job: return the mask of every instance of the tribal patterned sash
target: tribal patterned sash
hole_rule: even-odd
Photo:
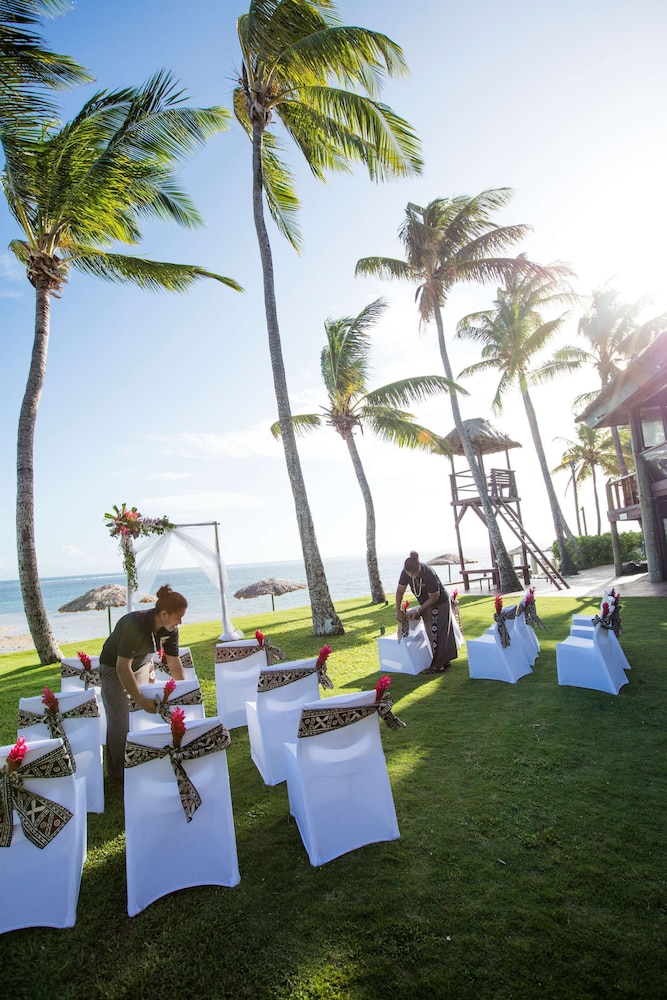
[[[83,680],[85,690],[88,690],[90,686],[101,686],[100,672],[99,667],[94,667],[89,670],[61,662],[61,677],[69,678],[73,677]]]
[[[202,705],[203,701],[200,687],[197,687],[189,692],[177,693],[173,694],[166,699],[155,696],[155,702],[157,713],[166,723],[171,723],[170,715],[172,707],[177,706]],[[135,712],[143,709],[134,699],[130,699],[129,704],[129,712]]]
[[[188,760],[192,760],[227,749],[231,743],[229,733],[223,725],[215,725],[214,727],[197,737],[186,745],[177,748],[170,744],[160,748],[149,747],[134,742],[128,737],[126,742],[125,759],[125,767],[129,768],[137,766],[151,760],[160,759],[168,756],[177,782],[180,799],[187,822],[191,821],[195,812],[202,803],[201,797],[185,771],[183,763]]]
[[[260,670],[257,692],[262,693],[282,687],[317,672],[318,682],[324,689],[333,689],[334,685],[327,673],[326,661],[319,666],[315,664],[309,667],[288,667],[278,670]]]
[[[11,846],[13,830],[13,809],[17,812],[24,835],[36,847],[42,849],[47,846],[72,818],[73,814],[67,808],[56,802],[23,787],[24,778],[61,777],[73,774],[72,760],[67,754],[63,746],[58,746],[36,759],[11,770],[8,762],[0,771],[0,848]]]
[[[529,602],[521,601],[517,611],[517,618],[524,614],[526,625],[534,629],[536,624],[542,630],[546,630],[546,626],[537,613],[535,599]]]
[[[611,628],[617,638],[620,638],[623,633],[621,624],[622,620],[620,613],[620,604],[616,604],[613,608],[610,615],[611,621]]]
[[[221,645],[216,646],[215,659],[215,663],[231,662],[240,660],[252,655],[260,649],[266,650],[267,662],[270,665],[278,661],[286,660],[286,654],[278,647],[273,644],[269,638],[265,637],[261,646],[257,643],[256,645],[248,646]]]
[[[497,629],[500,639],[502,647],[507,649],[511,644],[511,640],[507,628],[505,624],[506,620],[513,620],[516,616],[516,607],[511,608],[494,613],[494,620],[497,625]]]
[[[408,637],[409,633],[409,621],[406,615],[397,625],[397,640],[399,645],[403,638]]]
[[[600,615],[595,615],[592,619],[592,625],[595,626],[599,624],[604,629],[609,631],[613,631],[613,614],[610,614],[605,617],[601,617]]]
[[[194,669],[194,664],[191,653],[189,652],[179,656],[182,665],[184,669]],[[170,672],[167,664],[162,662],[160,658],[153,657],[152,661],[153,667],[160,670],[165,673],[169,674]]]
[[[341,706],[326,708],[326,701],[321,707],[302,710],[297,736],[301,738],[317,735],[321,733],[337,730],[346,726],[351,725],[377,712],[382,720],[393,730],[404,728],[406,724],[392,714],[393,701],[387,697],[383,697],[380,701],[366,705]]]
[[[17,725],[19,729],[39,724],[45,725],[50,734],[51,738],[59,738],[63,741],[65,752],[70,756],[73,772],[77,771],[75,757],[64,728],[63,720],[78,718],[99,718],[99,709],[95,697],[80,705],[62,712],[53,712],[45,710],[41,713],[35,713],[29,710],[19,708]]]
[[[461,631],[462,635],[463,633],[462,625],[458,600],[450,598],[450,602],[451,610]]]

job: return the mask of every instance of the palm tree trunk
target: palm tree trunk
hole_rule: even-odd
[[[619,433],[617,426],[612,425],[610,429],[614,449],[619,470],[620,476],[627,476],[629,472],[624,456]]]
[[[318,546],[302,473],[294,432],[278,324],[272,255],[263,212],[263,191],[261,157],[262,133],[260,122],[254,120],[253,125],[253,213],[262,265],[265,307],[272,371],[283,445],[294,502],[309,590],[313,622],[314,635],[344,635],[344,628],[333,606]]]
[[[485,479],[478,464],[461,416],[457,395],[454,389],[450,389],[449,395],[454,422],[476,486],[493,546],[499,571],[499,590],[504,593],[520,591],[522,587],[505,546],[488,493]],[[438,336],[439,349],[446,377],[453,382],[453,375],[447,352],[440,308],[436,308],[434,314]]]
[[[601,535],[601,512],[598,492],[596,470],[596,464],[591,463],[592,480],[597,520],[597,534]]]
[[[50,295],[48,289],[37,288],[36,297],[35,337],[27,382],[19,417],[17,444],[17,491],[16,514],[18,571],[25,613],[31,635],[42,664],[54,663],[62,659],[62,654],[52,633],[42,598],[37,565],[34,524],[34,437],[36,418],[45,377],[48,345],[50,310]]]
[[[386,595],[380,578],[376,548],[376,526],[374,508],[372,497],[356,445],[352,431],[350,428],[343,436],[348,448],[363,497],[366,511],[366,555],[372,604],[386,603]]]
[[[550,505],[556,538],[560,556],[560,571],[564,576],[575,575],[578,571],[567,546],[564,532],[565,520],[559,505],[548,468],[535,411],[528,390],[522,386],[521,391],[530,429],[545,485]]]

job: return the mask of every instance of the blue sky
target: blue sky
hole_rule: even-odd
[[[398,254],[397,232],[406,204],[509,185],[515,197],[497,221],[530,223],[534,233],[518,248],[541,262],[567,260],[578,274],[576,288],[584,295],[611,278],[626,300],[652,295],[647,317],[667,309],[662,244],[667,216],[663,191],[667,154],[665,135],[667,8],[663,2],[598,0],[538,4],[515,0],[458,5],[426,0],[411,5],[349,0],[338,5],[343,19],[382,31],[403,47],[412,77],[389,83],[383,98],[413,124],[423,143],[425,174],[412,180],[373,186],[361,171],[318,184],[291,152],[303,209],[304,252],[299,256],[272,230],[282,342],[294,412],[313,411],[322,398],[319,364],[325,318],[354,314],[381,294],[391,303],[377,330],[373,359],[375,384],[441,369],[433,329],[419,333],[413,288],[353,277],[358,257]],[[115,503],[135,504],[146,516],[166,514],[177,522],[219,520],[222,552],[229,563],[299,558],[300,547],[281,446],[267,432],[276,415],[264,318],[260,267],[251,214],[250,144],[236,124],[184,167],[181,178],[208,223],[195,233],[158,223],[147,226],[141,252],[150,257],[195,263],[237,279],[246,289],[242,296],[209,281],[182,295],[154,295],[72,274],[60,300],[53,300],[48,372],[38,418],[35,453],[36,527],[40,573],[44,576],[118,570],[118,557],[102,516]],[[229,104],[239,60],[235,21],[245,4],[218,0],[79,0],[72,12],[45,27],[51,48],[71,54],[96,74],[98,89],[140,83],[162,66],[173,70],[198,105]],[[455,545],[446,460],[393,450],[365,435],[358,443],[377,506],[379,551],[402,553],[416,547],[426,559]],[[0,578],[16,578],[14,513],[16,425],[30,357],[34,318],[32,289],[9,254],[0,248],[0,301],[3,372],[0,417]],[[346,448],[332,430],[320,430],[299,446],[318,539],[324,557],[364,552],[363,505]],[[552,541],[546,502],[520,401],[509,401],[501,418],[491,416],[492,380],[473,384],[463,417],[485,416],[524,445],[512,453],[528,528],[541,543]],[[595,382],[589,373],[536,391],[534,398],[552,466],[564,448],[553,437],[573,437],[572,398]],[[453,294],[444,317],[450,336],[461,315],[490,305],[496,288],[468,287]],[[453,426],[446,398],[418,409],[418,419],[444,434]],[[477,359],[473,347],[450,341],[455,372]],[[93,86],[64,95],[63,118],[73,115],[92,92]],[[0,209],[0,247],[18,234],[3,205]],[[572,496],[562,477],[555,477],[566,515],[574,527]],[[561,340],[573,342],[579,313],[575,309]],[[591,493],[583,492],[589,531],[595,523]],[[188,564],[176,551],[171,565]]]

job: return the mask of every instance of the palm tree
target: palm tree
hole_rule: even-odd
[[[386,597],[379,573],[376,545],[376,527],[373,500],[355,441],[355,429],[370,429],[382,439],[400,446],[432,451],[436,435],[418,424],[410,413],[398,408],[448,390],[450,384],[442,376],[419,376],[405,379],[373,389],[368,386],[369,376],[370,330],[386,308],[386,303],[380,298],[363,309],[358,316],[325,321],[327,344],[321,355],[321,371],[328,399],[321,413],[292,415],[292,423],[298,436],[324,424],[333,427],[346,443],[363,497],[366,511],[366,554],[372,603],[385,603]],[[280,421],[270,427],[275,437],[281,436]]]
[[[202,222],[198,212],[174,181],[174,165],[213,135],[228,127],[229,113],[220,108],[199,109],[182,106],[185,94],[177,89],[170,74],[159,72],[142,87],[95,94],[71,122],[56,129],[36,120],[31,130],[7,128],[1,140],[9,152],[2,180],[9,207],[22,232],[22,238],[11,241],[10,248],[25,268],[36,295],[35,335],[29,373],[18,424],[16,517],[19,576],[28,626],[43,664],[61,658],[46,616],[39,583],[34,534],[34,433],[38,407],[44,382],[50,326],[50,299],[58,295],[67,281],[70,268],[110,281],[129,281],[144,289],[182,291],[201,278],[212,278],[240,291],[236,282],[193,265],[165,263],[108,251],[117,242],[133,245],[140,243],[139,219],[157,216],[192,228]]]
[[[495,413],[502,413],[505,394],[513,387],[518,387],[522,397],[531,433],[548,496],[560,558],[560,570],[566,576],[579,572],[566,544],[566,523],[557,498],[549,470],[529,386],[542,384],[579,366],[577,349],[562,346],[548,362],[531,369],[537,356],[541,354],[561,327],[568,314],[564,313],[548,321],[543,320],[542,310],[573,300],[574,296],[567,283],[572,271],[560,264],[551,264],[541,273],[511,274],[504,289],[499,287],[493,309],[467,315],[458,322],[456,337],[476,342],[482,346],[482,360],[467,367],[458,377],[465,377],[488,371],[500,372],[500,378],[492,404]]]
[[[15,129],[35,116],[46,118],[55,111],[43,88],[62,90],[73,85],[91,81],[92,77],[70,57],[50,52],[36,32],[42,18],[58,16],[73,7],[67,0],[3,0],[0,4],[0,133],[7,127]]]
[[[406,253],[406,260],[381,257],[365,258],[357,262],[356,273],[416,282],[421,325],[435,320],[441,358],[447,380],[454,382],[444,333],[442,310],[452,287],[459,282],[502,280],[517,272],[541,271],[524,258],[504,258],[496,255],[525,235],[529,227],[522,225],[499,227],[492,222],[491,216],[508,202],[512,192],[504,188],[484,191],[473,197],[463,196],[433,200],[425,208],[408,203],[405,219],[398,233]],[[462,420],[457,391],[452,388],[449,394],[454,422],[480,498],[500,574],[500,588],[505,592],[520,590],[521,586],[503,540],[488,493],[487,486]]]
[[[560,464],[551,471],[572,471],[571,463],[574,462],[573,481],[581,485],[590,478],[593,486],[597,520],[597,534],[601,535],[601,511],[598,493],[596,472],[598,468],[609,478],[617,476],[619,472],[614,443],[611,433],[589,427],[582,423],[577,425],[577,441],[559,437],[554,439],[562,442],[568,446],[563,453]],[[627,440],[621,440],[625,461],[632,462],[630,447]]]
[[[298,204],[291,173],[282,160],[275,126],[280,123],[301,152],[316,178],[323,179],[327,170],[349,171],[352,161],[364,164],[373,180],[418,173],[421,167],[418,143],[407,123],[376,98],[382,78],[406,72],[401,49],[383,34],[362,28],[342,25],[336,19],[332,0],[251,0],[249,11],[237,20],[242,62],[239,84],[234,94],[234,112],[253,144],[253,213],[262,265],[267,330],[275,393],[288,474],[294,500],[311,601],[314,634],[342,634],[343,627],[332,604],[310,512],[293,428],[276,305],[272,253],[264,216],[264,198],[280,232],[298,249],[301,239],[295,222]]]
[[[639,318],[651,300],[643,298],[632,304],[623,303],[618,292],[607,286],[592,293],[592,303],[586,314],[580,319],[578,332],[589,343],[589,349],[581,352],[581,360],[594,366],[599,376],[602,389],[617,376],[626,363],[652,342],[655,336],[667,326],[667,314],[662,314],[640,324]],[[628,470],[618,428],[612,425],[611,432],[620,476],[628,476]],[[597,393],[586,393],[575,399],[575,405],[589,403]]]

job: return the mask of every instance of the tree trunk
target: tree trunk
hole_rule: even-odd
[[[612,425],[610,429],[614,449],[619,470],[620,476],[627,476],[629,472],[624,456],[619,433],[617,426]]]
[[[591,464],[592,480],[594,495],[597,520],[597,535],[601,535],[601,512],[598,493],[596,470],[595,463]]]
[[[507,593],[521,591],[522,587],[505,546],[488,493],[485,479],[478,464],[471,444],[464,427],[455,390],[450,389],[449,395],[454,422],[479,495],[494,550],[499,572],[500,592]],[[453,376],[447,352],[440,309],[436,308],[434,312],[441,358],[446,376],[452,382]]]
[[[263,212],[263,192],[261,158],[262,133],[260,122],[253,121],[253,212],[262,266],[267,328],[274,386],[281,429],[281,435],[296,514],[310,596],[314,635],[344,635],[344,628],[333,606],[318,546],[302,473],[294,432],[278,324],[272,255]]]
[[[17,492],[16,515],[18,570],[24,608],[31,636],[42,664],[54,663],[63,658],[51,629],[42,598],[37,565],[34,524],[34,437],[36,418],[45,377],[49,334],[50,300],[48,289],[38,288],[36,292],[36,309],[34,342],[28,377],[19,417],[17,443]]]
[[[372,603],[377,604],[386,602],[386,595],[380,578],[376,548],[376,528],[374,508],[372,497],[356,445],[352,430],[348,430],[343,436],[348,448],[363,497],[366,511],[366,555]]]
[[[565,520],[559,505],[550,475],[534,409],[528,390],[522,386],[521,391],[530,429],[548,497],[560,556],[560,572],[565,576],[576,575],[578,571],[567,546],[564,532]]]

